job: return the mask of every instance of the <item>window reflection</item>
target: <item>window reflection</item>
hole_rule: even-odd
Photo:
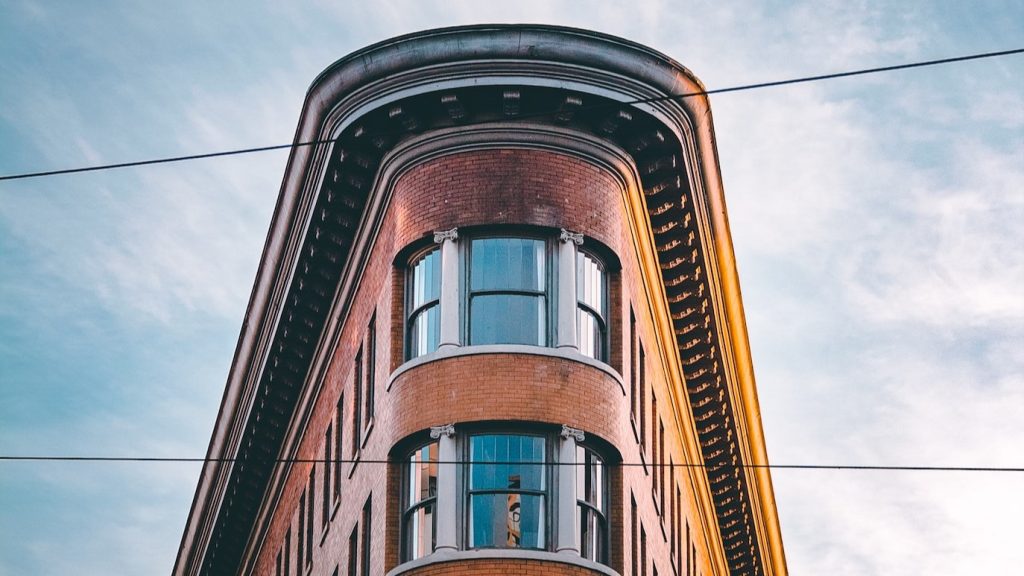
[[[546,493],[545,438],[536,436],[502,435],[479,435],[470,438],[469,507],[469,547],[529,548],[546,548]]]
[[[579,251],[577,255],[576,267],[577,287],[577,328],[578,348],[582,354],[601,360],[605,360],[605,338],[606,330],[605,317],[607,288],[605,272],[600,262],[585,252]]]
[[[406,463],[403,523],[404,560],[413,560],[432,553],[436,545],[435,537],[436,527],[436,501],[438,474],[438,443],[435,442],[422,447],[413,452]]]
[[[577,446],[576,488],[577,498],[577,545],[583,557],[602,563],[607,562],[606,551],[606,537],[607,533],[605,472],[602,459],[589,447]]]
[[[440,253],[439,249],[434,249],[413,262],[410,269],[407,287],[408,292],[407,345],[407,352],[410,359],[436,350],[440,341],[440,310],[439,303],[441,278]]]
[[[543,240],[515,238],[487,238],[472,240],[470,261],[469,344],[516,344],[547,345],[547,315],[546,244]]]

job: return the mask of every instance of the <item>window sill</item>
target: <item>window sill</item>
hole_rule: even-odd
[[[347,475],[348,479],[351,479],[359,463],[361,456],[361,451],[355,453],[352,458],[352,462]]]
[[[363,429],[361,438],[360,443],[360,453],[364,449],[367,443],[369,436],[373,429],[374,421],[371,416],[371,418],[366,424]]]
[[[551,357],[572,361],[588,365],[605,373],[611,377],[617,382],[624,397],[626,392],[621,375],[609,365],[604,362],[584,355],[574,348],[567,347],[560,348],[513,344],[497,344],[499,345],[445,346],[433,352],[408,360],[396,369],[389,377],[386,388],[389,392],[395,380],[407,371],[426,364],[444,359],[483,354],[520,354]]]
[[[452,562],[468,561],[484,559],[511,559],[535,562],[538,561],[559,563],[584,568],[596,574],[602,574],[608,576],[620,576],[608,566],[581,557],[575,553],[512,549],[475,549],[473,550],[440,550],[426,556],[399,565],[388,572],[386,576],[398,576],[427,566]]]
[[[336,493],[331,497],[334,499],[331,512],[330,513],[330,519],[332,523],[340,507],[341,498],[340,500],[340,494]]]
[[[322,526],[321,537],[319,545],[322,548],[326,542],[327,536],[330,530],[331,523],[327,522]]]

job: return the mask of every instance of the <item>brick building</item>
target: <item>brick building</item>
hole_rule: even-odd
[[[739,465],[767,463],[707,97],[662,98],[702,90],[697,79],[674,60],[631,42],[586,31],[542,26],[475,26],[423,32],[382,42],[340,59],[317,78],[308,92],[296,136],[289,161],[215,428],[174,569],[175,575],[323,576],[357,574],[783,575],[786,568],[768,469]]]

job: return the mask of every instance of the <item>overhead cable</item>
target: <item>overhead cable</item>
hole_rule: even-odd
[[[800,77],[721,88],[638,99],[613,103],[619,106],[636,105],[683,99],[689,97],[703,96],[761,89],[903,70],[998,57],[1024,53],[1024,48],[1020,48],[909,63]],[[282,144],[253,147],[222,151],[98,165],[33,172],[18,173],[0,176],[0,181],[25,179],[126,168],[222,157],[304,147],[330,143],[332,140],[314,140]],[[538,117],[556,114],[556,110],[529,115],[523,114],[518,118]],[[576,110],[605,107],[608,103],[590,107],[584,106]]]
[[[605,462],[605,466],[614,467],[690,468],[702,468],[710,470],[718,470],[740,468],[746,469],[799,470],[945,472],[1024,473],[1024,467],[976,466],[880,465],[840,464],[767,464],[745,463],[673,463]],[[296,464],[328,462],[332,464],[405,464],[405,460],[365,459],[279,458],[270,459],[252,458],[144,457],[91,456],[53,455],[49,456],[35,455],[0,455],[0,462],[90,462],[113,463],[231,463]],[[545,466],[580,466],[589,464],[582,462],[535,462],[501,461],[475,462],[464,460],[421,460],[416,465],[428,464]]]

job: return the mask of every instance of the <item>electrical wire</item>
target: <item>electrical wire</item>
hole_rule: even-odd
[[[876,465],[836,464],[777,464],[727,463],[717,464],[695,463],[669,463],[663,464],[628,462],[605,462],[604,466],[617,467],[689,468],[701,468],[711,470],[725,470],[737,468],[750,469],[798,470],[869,471],[954,472],[1024,473],[1024,467],[970,466]],[[271,459],[249,458],[212,458],[77,456],[0,455],[0,462],[108,462],[131,463],[262,463],[285,464],[320,463],[343,464],[405,464],[400,460],[362,459],[324,459],[280,458]],[[455,464],[538,466],[580,466],[588,464],[583,462],[529,462],[505,461],[473,462],[462,460],[422,460],[416,464]]]
[[[713,95],[807,83],[933,66],[1019,54],[1024,53],[1024,48],[1020,48],[939,59],[808,76],[677,94],[631,100],[587,107],[578,107],[576,111],[605,107],[610,105],[621,106],[644,104],[683,99],[689,97]],[[247,154],[302,147],[330,143],[332,140],[314,140],[308,141],[187,155],[73,168],[0,175],[0,181],[6,181],[99,171],[179,162]],[[557,114],[557,110],[527,115],[519,115],[520,119],[535,116],[546,116]]]

